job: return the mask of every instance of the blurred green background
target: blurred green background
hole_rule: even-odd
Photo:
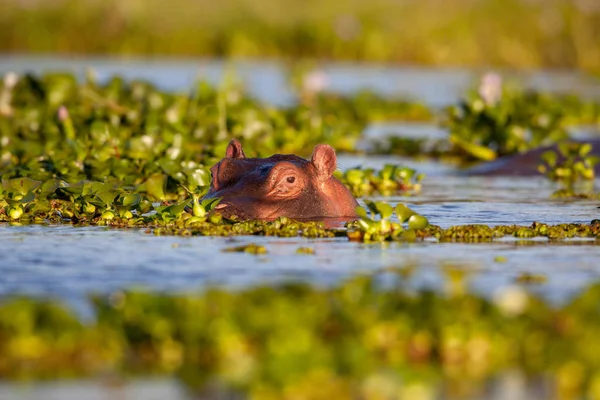
[[[382,0],[360,1],[331,0],[327,1],[233,0],[172,0],[167,2],[154,0],[3,0],[0,18],[0,52],[34,52],[76,54],[145,55],[167,56],[312,58],[322,60],[371,61],[422,65],[536,68],[575,68],[594,73],[600,73],[600,0]]]

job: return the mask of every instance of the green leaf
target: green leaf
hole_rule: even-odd
[[[42,183],[42,181],[38,181],[25,177],[20,178],[14,178],[9,181],[11,188],[17,191],[23,195],[25,195],[30,192],[38,188]]]
[[[200,203],[204,208],[206,211],[210,211],[211,210],[219,204],[222,199],[223,198],[208,198],[210,199],[205,199],[200,202]]]
[[[22,205],[23,204],[29,203],[35,200],[35,196],[33,192],[29,192],[19,201]]]
[[[353,169],[346,172],[346,180],[352,185],[356,186],[361,184],[364,174],[365,173],[361,170],[357,169]]]
[[[367,219],[359,219],[358,222],[359,227],[364,231],[368,231],[370,227],[370,223],[371,221]]]
[[[165,193],[167,178],[167,176],[163,174],[154,174],[147,179],[145,183],[145,190],[148,194],[157,199],[163,201],[166,197]]]
[[[64,186],[65,183],[57,179],[50,179],[46,181],[41,185],[41,187],[39,197],[41,198],[45,198],[56,191],[59,187]]]
[[[189,199],[187,199],[183,201],[182,202],[171,205],[168,206],[163,209],[162,208],[162,213],[166,213],[176,217],[179,217],[183,212],[185,208],[189,203]]]
[[[408,223],[409,229],[422,229],[426,228],[429,224],[427,218],[423,216],[418,214],[414,214],[408,219]]]
[[[79,196],[83,194],[84,187],[84,183],[85,182],[81,181],[73,184],[69,184],[61,185],[60,190],[72,195]]]
[[[193,172],[188,175],[188,185],[193,188],[198,187],[204,187],[210,185],[210,176],[205,169],[200,168],[193,171]]]
[[[497,152],[487,147],[483,146],[473,143],[468,142],[460,138],[456,135],[452,134],[449,141],[459,147],[466,152],[479,159],[487,161],[491,161],[497,158]]]
[[[113,183],[105,182],[85,182],[83,185],[82,195],[86,195],[95,194],[102,192],[107,192],[113,190],[117,186]]]
[[[369,219],[366,209],[360,206],[355,207],[355,211],[358,217],[361,218],[365,219]]]
[[[407,221],[411,216],[415,214],[415,212],[402,203],[398,203],[395,209],[396,213],[397,216],[401,224]]]
[[[570,142],[561,142],[557,146],[561,155],[566,156],[567,156],[572,145],[572,143]]]
[[[383,219],[387,219],[391,217],[394,211],[393,207],[388,204],[384,202],[377,202],[374,204],[376,211],[380,214]]]
[[[556,152],[552,150],[548,150],[541,155],[541,159],[547,164],[551,167],[555,167],[557,162],[558,156]]]
[[[105,192],[101,192],[96,194],[96,197],[102,201],[102,203],[106,206],[112,206],[115,199],[119,193],[116,191],[107,191]]]
[[[388,220],[390,219],[383,219],[379,221],[379,232],[382,233],[387,233],[391,231],[391,222]]]
[[[123,206],[124,206],[132,208],[138,205],[142,199],[142,196],[139,194],[129,194],[122,196],[122,202]]]
[[[380,175],[382,179],[391,179],[393,175],[395,167],[394,165],[389,164],[385,164],[383,168],[380,172]]]
[[[580,157],[584,157],[589,154],[592,150],[592,145],[589,143],[583,143],[579,149],[579,155]]]
[[[365,199],[365,203],[366,205],[373,215],[374,216],[378,215],[378,210],[376,205],[375,202],[371,201],[366,201]]]

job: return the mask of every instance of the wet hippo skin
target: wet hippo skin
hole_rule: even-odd
[[[288,218],[314,220],[332,218],[351,220],[356,217],[355,208],[359,205],[346,186],[333,176],[336,166],[336,155],[334,149],[328,145],[320,144],[315,147],[311,159],[307,160],[295,155],[285,155],[277,154],[267,158],[247,158],[240,143],[234,139],[228,145],[225,157],[211,168],[211,186],[204,198],[222,198],[216,209],[226,217],[235,215],[242,219],[257,219],[268,220],[283,216]]]
[[[541,174],[538,171],[538,166],[542,163],[541,156],[545,151],[552,150],[557,150],[557,145],[552,145],[538,148],[519,154],[504,157],[490,162],[486,162],[461,171],[461,174],[475,176],[479,175],[484,176],[537,176]],[[592,150],[590,154],[600,156],[600,139],[593,139],[580,141],[582,143],[588,143],[592,144]],[[595,165],[596,176],[600,176],[600,163]]]

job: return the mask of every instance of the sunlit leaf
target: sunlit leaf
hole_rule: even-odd
[[[38,188],[42,183],[41,181],[37,181],[26,177],[16,178],[10,180],[10,187],[17,191],[23,195],[25,195],[30,192]]]
[[[138,205],[142,199],[141,195],[139,194],[129,194],[122,196],[122,202],[123,206],[130,207],[134,207]]]
[[[409,229],[423,229],[427,227],[429,223],[428,222],[427,218],[421,215],[415,214],[408,219],[408,223]]]
[[[497,152],[487,147],[479,145],[474,143],[470,143],[462,139],[455,135],[450,135],[450,142],[460,147],[466,152],[479,159],[487,161],[491,161],[497,158]]]
[[[403,223],[407,221],[411,216],[415,214],[415,212],[402,203],[398,203],[395,209],[396,213],[397,216],[400,222]]]
[[[355,209],[355,211],[358,217],[360,218],[367,219],[369,218],[367,212],[363,207],[357,206]]]
[[[96,197],[101,200],[104,205],[108,206],[112,205],[115,199],[118,195],[119,193],[116,191],[106,191],[104,192],[96,193]]]
[[[145,183],[145,191],[150,195],[155,198],[159,200],[163,200],[166,198],[165,191],[167,179],[167,176],[163,174],[154,174],[147,179]]]

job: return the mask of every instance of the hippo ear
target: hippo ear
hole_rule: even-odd
[[[246,156],[239,141],[235,139],[233,139],[228,145],[228,146],[226,150],[226,157],[231,158],[237,159],[240,158],[246,158]]]
[[[318,144],[315,148],[313,152],[311,161],[317,170],[319,177],[324,179],[328,178],[332,175],[336,168],[336,157],[335,150],[331,146],[323,144]]]

